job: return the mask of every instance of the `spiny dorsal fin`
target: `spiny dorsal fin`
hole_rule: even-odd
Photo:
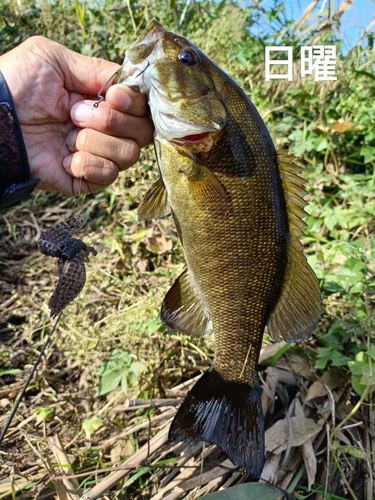
[[[197,295],[189,278],[188,270],[185,270],[178,278],[167,294],[163,302],[161,310],[161,320],[168,329],[181,333],[196,336],[200,336],[207,333],[211,324],[211,319],[200,299]]]
[[[313,271],[310,267],[302,251],[298,236],[303,235],[302,229],[306,224],[301,218],[307,215],[303,209],[306,204],[304,197],[307,193],[301,186],[305,181],[296,174],[296,170],[301,168],[294,164],[290,163],[294,158],[283,151],[278,153],[278,160],[280,172],[286,203],[291,236],[288,249],[288,258],[284,281],[278,301],[269,317],[267,325],[269,334],[278,341],[282,338],[287,341],[298,341],[311,335],[317,329],[321,313],[321,295],[317,279]]]
[[[138,208],[137,215],[139,221],[165,217],[171,213],[171,210],[169,204],[167,192],[162,178],[159,178],[151,187],[147,192],[145,197]]]
[[[305,196],[309,193],[302,187],[305,183],[305,180],[297,173],[303,168],[292,162],[297,159],[285,150],[277,152],[277,157],[280,175],[282,182],[285,198],[289,224],[291,234],[297,237],[303,236],[303,232],[302,230],[307,224],[302,220],[307,214],[304,209],[306,205]]]

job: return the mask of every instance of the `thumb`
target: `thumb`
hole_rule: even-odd
[[[61,71],[65,87],[68,91],[91,95],[96,95],[100,89],[106,82],[117,70],[120,66],[116,63],[110,62],[100,58],[84,56],[54,42],[51,42],[51,48],[55,62],[57,63]]]

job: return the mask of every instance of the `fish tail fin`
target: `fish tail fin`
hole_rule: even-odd
[[[209,369],[199,380],[188,393],[181,405],[170,427],[169,436],[170,441],[180,441],[193,442],[204,441],[218,445],[235,465],[245,469],[247,473],[259,477],[262,471],[264,463],[264,421],[261,403],[261,393],[258,379],[254,387],[243,383],[225,381],[215,369]]]

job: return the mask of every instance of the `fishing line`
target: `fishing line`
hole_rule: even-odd
[[[1,434],[0,439],[0,445],[6,433],[12,421],[22,399],[25,394],[29,384],[40,362],[45,350],[47,347],[60,319],[62,312],[62,310],[57,317],[53,326],[50,331],[44,344],[30,372],[28,377],[18,398],[5,425]]]
[[[63,310],[61,310],[57,316],[55,321],[50,331],[32,368],[20,394],[17,399],[2,431],[0,437],[0,444],[1,444],[12,421],[26,392],[29,385],[35,373],[45,351],[59,322]],[[83,152],[86,153],[86,148],[88,132],[93,114],[100,104],[104,99],[102,93],[111,80],[117,75],[121,68],[119,68],[104,84],[100,89],[97,95],[98,95],[99,100],[92,105],[90,118],[86,127],[86,134],[84,140],[84,145]],[[70,259],[67,259],[61,272],[60,279],[56,289],[55,293],[58,294]],[[82,191],[82,177],[81,175],[80,180],[77,204],[77,209],[82,205],[83,201],[81,197]],[[101,116],[99,109],[98,111],[99,115]]]

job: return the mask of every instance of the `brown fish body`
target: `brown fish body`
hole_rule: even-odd
[[[285,208],[282,204],[283,200],[280,181],[272,160],[265,164],[256,159],[245,167],[237,162],[231,153],[231,146],[228,136],[224,131],[209,153],[199,153],[199,159],[193,161],[198,172],[201,162],[210,169],[225,188],[228,200],[215,196],[215,192],[205,192],[204,186],[191,189],[191,182],[205,182],[191,180],[179,170],[186,157],[179,157],[174,147],[162,139],[157,146],[160,168],[170,204],[183,246],[191,285],[211,319],[215,340],[215,369],[228,381],[255,382],[260,347],[266,321],[278,298],[285,272],[289,234]],[[244,155],[249,147],[248,142],[243,142]],[[275,206],[281,216],[275,218]]]
[[[234,462],[253,474],[260,475],[264,460],[264,427],[257,370],[257,366],[264,328],[268,324],[270,334],[277,339],[297,340],[308,336],[317,326],[320,307],[319,290],[314,276],[299,248],[297,236],[303,224],[299,217],[303,216],[302,181],[295,173],[298,169],[288,162],[288,157],[277,154],[267,130],[256,109],[238,86],[188,41],[164,30],[159,23],[153,21],[128,52],[124,65],[124,83],[150,95],[150,104],[156,130],[155,145],[161,178],[150,190],[139,210],[140,219],[162,216],[172,212],[183,247],[187,268],[168,293],[162,305],[161,318],[169,329],[201,336],[212,326],[215,338],[215,358],[213,368],[204,374],[185,399],[171,427],[170,438],[175,440],[206,441],[218,444]]]

